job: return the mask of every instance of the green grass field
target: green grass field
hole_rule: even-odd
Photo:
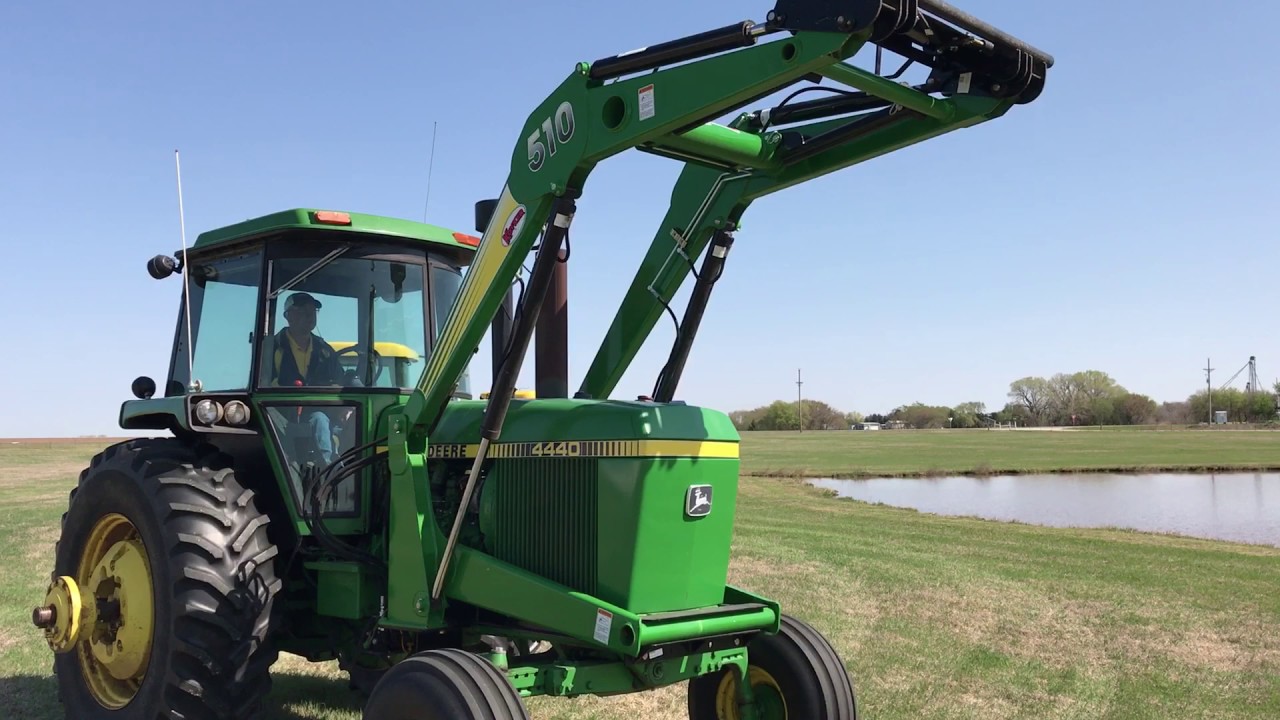
[[[1203,471],[1237,469],[1280,470],[1280,432],[1255,430],[1173,430],[1148,432],[1090,429],[1054,431],[991,431],[985,430],[774,432],[744,432],[742,456],[743,473],[771,476],[807,476],[844,477],[905,476],[939,474],[1167,470]]]
[[[743,478],[731,581],[772,596],[829,636],[842,654],[859,690],[863,718],[882,720],[930,718],[1074,718],[1129,720],[1180,718],[1280,718],[1280,549],[1114,531],[1061,530],[967,519],[950,519],[835,499],[796,480],[776,478]],[[0,703],[7,717],[41,720],[61,718],[50,673],[51,655],[29,621],[31,607],[42,597],[58,521],[76,474],[94,448],[92,444],[0,445],[0,538],[11,558],[0,567]],[[284,720],[358,720],[359,706],[331,664],[312,665],[287,656],[277,664],[269,717]],[[683,686],[640,696],[574,700],[534,699],[529,706],[536,720],[676,720],[683,717]],[[832,449],[813,434],[792,451],[781,437],[748,436],[744,451],[748,467],[785,469],[787,457],[847,470],[871,466],[869,458],[842,459]],[[873,457],[880,468],[905,470],[940,462],[962,445],[956,436],[924,435],[945,445],[891,445],[907,438],[884,432],[871,447],[861,434],[846,447]],[[1029,457],[1030,449],[1047,447],[1064,458],[1073,453],[1033,438],[1006,457]],[[1227,459],[1252,442],[1222,435],[1235,451],[1205,451]],[[974,444],[968,462],[983,459],[998,446]]]

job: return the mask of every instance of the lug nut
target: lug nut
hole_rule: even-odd
[[[56,620],[56,613],[52,606],[46,607],[38,607],[33,610],[32,615],[32,621],[35,626],[42,629],[48,628],[54,625]]]

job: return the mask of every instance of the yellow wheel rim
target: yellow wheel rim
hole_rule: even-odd
[[[780,687],[772,675],[758,666],[748,666],[748,681],[752,689],[758,716],[763,720],[788,720],[786,704]],[[716,700],[716,720],[741,720],[742,715],[737,698],[737,682],[738,674],[735,668],[723,676],[717,689]]]
[[[76,648],[76,656],[91,695],[105,708],[115,710],[128,704],[141,686],[150,656],[154,619],[152,584],[147,554],[139,533],[132,523],[122,515],[113,513],[100,518],[90,532],[74,578],[83,592],[84,602],[97,605],[92,624],[81,628],[82,637]]]

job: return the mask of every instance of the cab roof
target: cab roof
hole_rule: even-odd
[[[294,208],[250,219],[201,233],[197,237],[192,249],[206,248],[238,240],[245,240],[286,230],[305,230],[309,229],[379,235],[430,243],[474,252],[479,243],[478,237],[439,226],[396,218],[351,212],[305,208]]]

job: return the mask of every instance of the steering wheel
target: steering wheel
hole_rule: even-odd
[[[337,352],[337,356],[363,351],[363,357],[359,359],[355,377],[351,377],[350,370],[347,377],[358,381],[362,375],[367,377],[368,381],[364,382],[364,386],[372,386],[376,375],[375,371],[381,359],[381,355],[373,348],[372,344],[364,342],[358,342]]]

